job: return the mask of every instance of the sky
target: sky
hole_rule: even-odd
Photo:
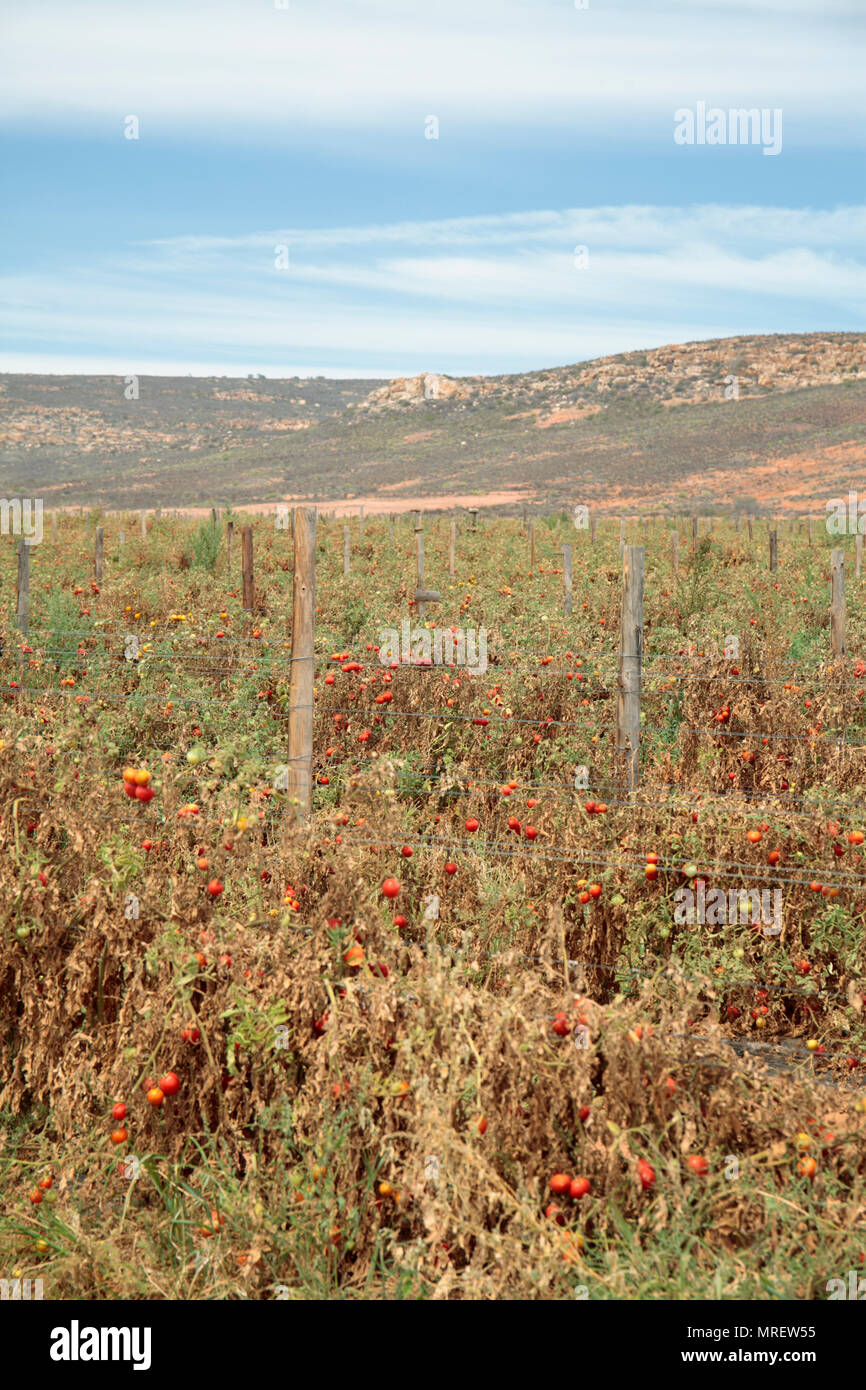
[[[866,195],[864,189],[866,10],[862,0],[577,0],[138,0],[132,5],[110,0],[26,0],[0,13],[0,370],[68,373],[388,377],[430,371],[460,374],[520,372],[669,343],[740,334],[863,329],[866,306]],[[765,113],[754,143],[739,140],[728,115],[733,108]]]

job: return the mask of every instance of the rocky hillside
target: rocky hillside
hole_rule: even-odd
[[[391,381],[139,377],[132,393],[122,377],[0,375],[0,497],[43,497],[47,506],[95,504],[110,507],[271,504],[294,500],[359,502],[396,510],[420,500],[430,507],[448,507],[459,497],[492,507],[571,505],[578,500],[606,510],[770,510],[781,505],[801,511],[859,485],[866,461],[866,334],[824,333],[735,338],[656,348],[520,375],[460,378],[430,372]]]
[[[613,395],[670,406],[763,395],[772,391],[789,391],[818,386],[839,385],[848,380],[866,380],[866,335],[853,333],[737,337],[675,345],[605,357],[582,364],[511,376],[455,378],[432,373],[394,380],[372,391],[356,409],[373,413],[409,406],[428,408],[438,402],[472,403],[490,399],[553,412],[590,409]]]

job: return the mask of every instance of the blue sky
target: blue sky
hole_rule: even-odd
[[[864,163],[864,19],[861,0],[590,2],[581,10],[570,0],[290,0],[284,9],[271,0],[152,0],[134,5],[82,0],[73,6],[30,0],[1,21],[0,142],[4,213],[0,223],[0,366],[3,370],[389,376],[434,370],[452,373],[522,371],[634,348],[731,334],[863,328],[866,302]],[[674,112],[699,104],[781,111],[782,152],[766,156],[759,144],[676,145]],[[129,115],[140,123],[137,141],[123,137]],[[438,119],[438,139],[425,138],[431,115]]]

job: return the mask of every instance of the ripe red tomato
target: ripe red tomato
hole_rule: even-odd
[[[122,1127],[112,1131],[110,1138],[113,1145],[119,1145],[126,1142],[128,1138],[128,1131]]]
[[[127,1106],[123,1103],[116,1103],[112,1109],[111,1114],[112,1119],[119,1122],[126,1118],[127,1112]]]
[[[521,823],[517,818],[512,816],[508,820],[508,828],[512,831],[519,834],[521,830]]]
[[[692,1155],[687,1159],[688,1165],[695,1174],[699,1176],[703,1176],[708,1172],[709,1166],[706,1158],[700,1155]]]
[[[648,1190],[654,1185],[656,1178],[655,1172],[651,1165],[645,1159],[639,1159],[637,1165],[637,1172],[643,1189]]]
[[[472,833],[476,832],[480,828],[480,824],[477,819],[470,818],[465,821],[465,828],[467,832]]]
[[[405,928],[408,924],[406,917],[401,914],[396,914],[393,920],[394,926],[400,929]]]
[[[384,896],[389,899],[395,899],[399,894],[401,890],[401,886],[398,880],[392,877],[388,877],[383,881],[381,890]]]
[[[556,1203],[551,1203],[545,1209],[545,1216],[549,1219],[554,1221],[560,1226],[564,1225],[564,1217],[561,1209]]]
[[[155,792],[153,788],[147,785],[137,785],[135,789],[135,798],[142,802],[147,803],[155,796]]]
[[[152,1086],[147,1093],[147,1100],[150,1105],[156,1108],[160,1107],[163,1103],[164,1099],[164,1092],[157,1086]]]
[[[407,859],[412,857],[413,851],[411,847],[407,845],[404,845],[401,850],[401,855]]]
[[[173,1072],[169,1072],[158,1081],[158,1088],[167,1096],[171,1096],[176,1094],[180,1088],[180,1081],[177,1075]]]
[[[569,1193],[572,1198],[577,1200],[588,1194],[591,1190],[591,1181],[585,1177],[577,1177],[570,1182]]]
[[[456,874],[457,870],[457,865],[451,862],[447,862],[444,867],[447,874],[452,875]]]
[[[530,841],[534,841],[537,837],[538,832],[536,828],[530,825],[527,825],[524,830],[525,837]]]
[[[570,1176],[561,1172],[557,1172],[552,1175],[549,1185],[552,1192],[557,1196],[566,1194],[569,1190],[572,1180]]]
[[[212,878],[207,885],[207,891],[210,895],[214,899],[224,892],[224,884],[216,878]]]

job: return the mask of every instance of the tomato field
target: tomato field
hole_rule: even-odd
[[[317,518],[311,814],[287,790],[293,599],[293,535],[265,515],[254,519],[254,588],[245,608],[239,545],[229,554],[225,522],[123,515],[69,515],[31,551],[26,632],[16,607],[17,541],[0,548],[0,909],[0,1243],[8,1265],[64,1298],[648,1299],[825,1297],[827,1280],[866,1265],[866,955],[866,637],[853,537],[830,537],[822,524],[777,522],[778,568],[768,568],[768,523],[680,519],[627,520],[623,539],[644,552],[638,750],[631,784],[618,735],[624,570],[619,517],[579,531],[565,512],[533,520],[461,514],[451,574],[451,515],[426,518],[423,581],[437,593],[419,614],[416,533],[409,517],[353,519],[347,544],[343,522]],[[831,626],[831,551],[845,551],[844,644]],[[566,613],[563,546],[569,546],[574,578]],[[105,534],[100,576],[94,574],[95,526]],[[466,640],[441,661],[442,632]]]

